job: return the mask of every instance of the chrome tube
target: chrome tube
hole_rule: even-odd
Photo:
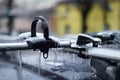
[[[0,43],[0,51],[4,51],[17,50],[23,50],[30,49],[30,48],[27,42],[20,42],[18,43]]]
[[[86,52],[84,54],[91,56],[102,58],[114,60],[119,60],[120,62],[120,51],[118,50],[111,49],[105,48],[88,48]]]

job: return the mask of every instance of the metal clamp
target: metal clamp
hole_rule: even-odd
[[[79,34],[78,37],[77,41],[77,45],[82,46],[80,45],[85,45],[92,42],[93,43],[93,47],[97,47],[100,42],[101,44],[101,39],[99,38],[95,38],[91,36],[84,34]]]
[[[43,30],[43,34],[45,39],[48,40],[49,40],[49,34],[48,23],[46,19],[42,16],[38,16],[40,17],[35,17],[34,21],[32,22],[31,29],[31,37],[36,37],[36,27],[38,22],[41,21],[42,21],[42,26],[41,26]],[[49,49],[45,47],[44,46],[44,50],[42,49],[41,51],[43,52],[43,56],[45,59],[48,58],[48,51]],[[47,42],[47,41],[46,40],[46,42]]]
[[[42,21],[42,26],[41,26],[43,30],[43,34],[45,39],[48,40],[49,38],[49,34],[48,23],[46,19],[42,16],[38,16],[40,17],[35,17],[35,18],[32,23],[31,28],[31,37],[36,37],[36,27],[38,22],[41,21]]]

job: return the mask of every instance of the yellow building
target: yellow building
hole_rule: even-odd
[[[56,15],[55,13],[56,23],[56,31],[59,35],[63,35],[69,33],[73,34],[77,34],[81,32],[82,32],[82,17],[81,12],[78,8],[77,3],[73,0],[66,0],[68,1],[63,1],[59,3],[56,7],[55,11]],[[95,2],[92,7],[91,11],[89,12],[87,21],[86,22],[88,27],[87,32],[94,32],[103,31],[104,29],[103,14],[103,10],[100,5],[99,3]],[[110,5],[112,10],[108,12],[107,16],[107,20],[111,30],[118,30],[120,26],[120,19],[119,21],[120,14],[120,10],[119,8],[120,2],[119,0],[113,1],[115,0],[111,1],[110,0],[109,5]]]

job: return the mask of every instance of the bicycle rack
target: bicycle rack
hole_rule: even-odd
[[[53,36],[49,36],[49,31],[48,24],[47,20],[43,17],[42,16],[38,16],[37,18],[36,16],[32,23],[31,28],[31,32],[23,33],[18,36],[18,40],[20,40],[19,42],[9,43],[0,43],[0,51],[13,50],[21,50],[32,49],[34,50],[39,49],[42,53],[43,51],[43,56],[46,60],[48,58],[48,54],[49,48],[67,48],[74,49],[79,51],[80,52],[76,54],[78,55],[82,55],[95,56],[109,59],[109,57],[112,59],[116,60],[116,57],[118,57],[117,60],[120,60],[119,57],[120,56],[111,56],[113,55],[112,52],[110,57],[108,54],[101,54],[103,55],[96,53],[90,53],[90,49],[92,51],[100,49],[101,50],[103,49],[99,48],[98,48],[101,43],[102,39],[103,38],[97,37],[98,38],[94,37],[93,37],[89,35],[84,34],[80,34],[78,35],[78,39],[74,42],[73,42],[69,40],[61,40],[58,38]],[[41,24],[42,30],[43,28],[43,33],[37,33],[36,31],[36,27],[38,22],[42,23]],[[86,45],[90,43],[94,44],[90,46],[88,46]],[[119,51],[117,51],[115,52],[119,53]],[[107,49],[105,50],[110,50],[108,49]],[[76,42],[77,40],[77,44]]]
[[[116,34],[115,33],[108,35],[91,35],[83,34],[79,34],[77,40],[73,41],[75,42],[68,40],[61,40],[58,38],[53,36],[49,36],[49,28],[47,20],[43,17],[41,16],[37,16],[39,17],[35,17],[32,23],[31,28],[31,32],[29,32],[23,33],[18,36],[18,42],[6,43],[0,43],[0,51],[4,51],[17,50],[26,50],[30,49],[37,50],[37,49],[41,51],[42,53],[43,51],[43,58],[47,59],[48,57],[48,53],[50,48],[68,48],[74,50],[75,50],[79,53],[74,53],[72,54],[76,54],[80,57],[83,58],[87,58],[94,57],[99,59],[105,61],[106,59],[110,61],[111,60],[115,60],[120,61],[120,51],[116,50],[106,49],[108,48],[102,48],[102,43],[108,40],[113,40]],[[42,30],[43,28],[43,33],[37,33],[36,31],[37,23],[40,22],[41,24]],[[91,65],[96,66],[94,63]],[[118,37],[116,36],[119,40],[119,35]],[[109,73],[110,70],[109,69],[108,72]],[[113,70],[111,70],[111,71],[115,71]],[[91,44],[93,45],[88,45]],[[95,61],[94,59],[93,62]],[[108,53],[110,54],[107,54]],[[111,73],[110,74],[111,76]]]
[[[22,40],[21,41],[12,43],[1,43],[0,46],[0,51],[13,50],[19,50],[34,49],[32,50],[40,49],[41,52],[43,52],[43,56],[46,60],[48,56],[49,47],[50,48],[65,47],[70,47],[70,42],[68,41],[60,41],[57,37],[51,36],[49,36],[48,22],[47,21],[44,17],[40,16],[39,17],[35,17],[35,18],[32,23],[31,28],[31,32],[23,33],[18,36],[18,40]],[[36,33],[36,27],[38,22],[41,22],[41,26],[43,30],[43,33]]]

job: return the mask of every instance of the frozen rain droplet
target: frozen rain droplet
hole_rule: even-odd
[[[19,61],[19,80],[22,80],[22,55],[21,50],[18,51]]]
[[[56,67],[57,59],[57,49],[54,49],[54,67]]]
[[[72,54],[72,61],[74,64],[75,60],[75,54]]]
[[[40,70],[41,66],[41,52],[39,50],[39,54],[38,63],[38,79],[40,75],[41,74]]]

